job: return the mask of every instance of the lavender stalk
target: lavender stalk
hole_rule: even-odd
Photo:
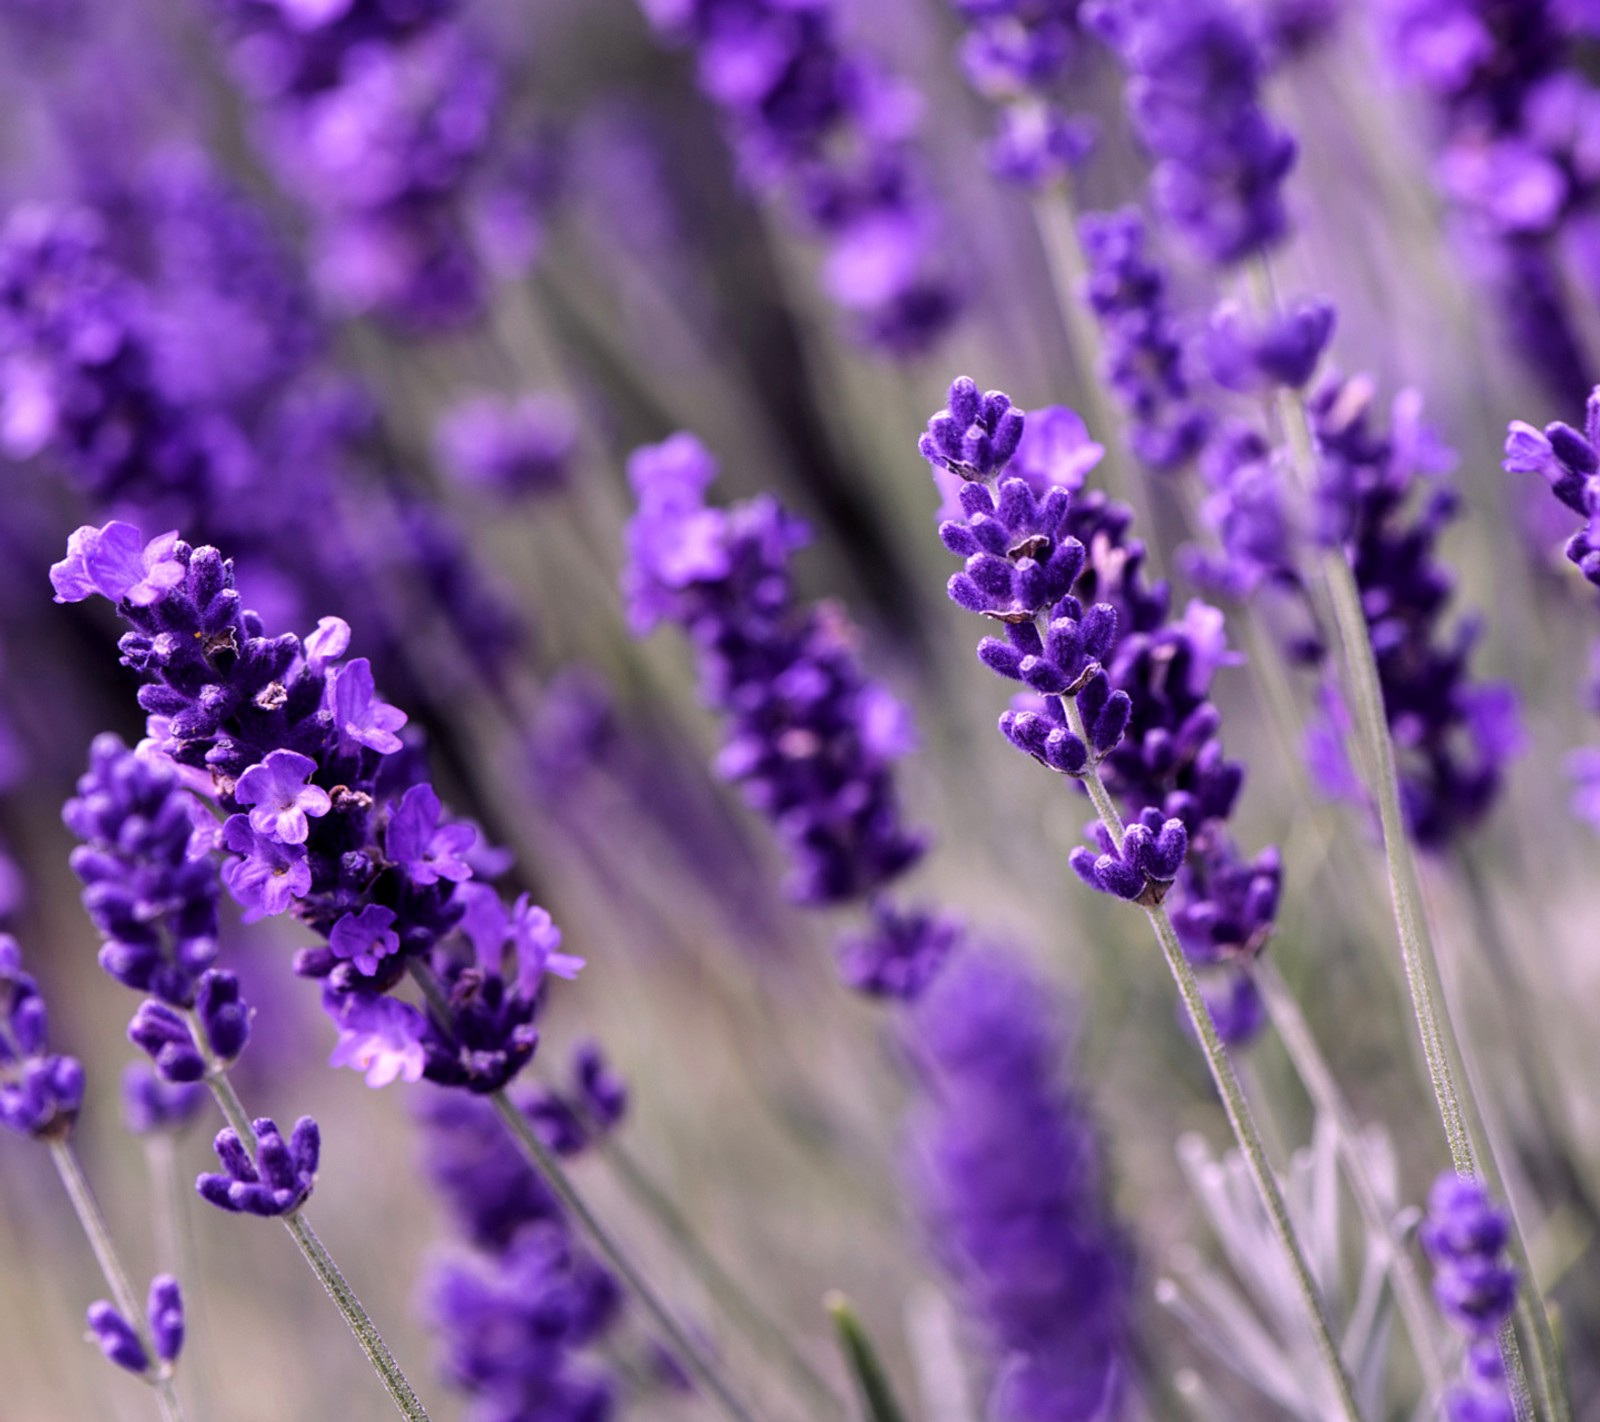
[[[1369,1232],[1388,1244],[1390,1280],[1430,1396],[1442,1396],[1446,1386],[1444,1368],[1426,1294],[1410,1255],[1379,1203],[1363,1152],[1358,1147],[1358,1124],[1294,997],[1273,963],[1262,957],[1252,967],[1252,975],[1266,1005],[1269,1016],[1299,1077],[1319,1114],[1334,1124],[1336,1145],[1345,1166],[1346,1179]]]
[[[156,1356],[150,1325],[119,1256],[69,1137],[49,1141],[52,1160],[98,1263],[117,1310],[132,1327],[148,1356]],[[183,1422],[184,1415],[168,1366],[156,1374],[151,1382],[163,1422]]]
[[[1457,1175],[1467,1180],[1481,1174],[1503,1195],[1503,1187],[1491,1153],[1483,1148],[1470,1121],[1452,1061],[1457,1050],[1453,1028],[1436,997],[1440,973],[1421,906],[1415,853],[1405,826],[1393,745],[1386,718],[1382,686],[1355,575],[1339,547],[1326,548],[1320,559],[1320,572],[1343,653],[1344,679],[1350,698],[1370,788],[1375,792],[1402,961],[1431,1084]],[[1546,1306],[1528,1264],[1526,1245],[1513,1221],[1510,1249],[1527,1285],[1518,1295],[1517,1311],[1527,1333],[1541,1410],[1554,1422],[1567,1422],[1571,1415],[1560,1376],[1559,1356]],[[1309,493],[1315,464],[1314,439],[1306,408],[1297,391],[1279,388],[1278,406],[1297,477]],[[1272,313],[1278,309],[1271,266],[1263,256],[1251,265],[1259,304]],[[1508,1362],[1515,1369],[1516,1342],[1508,1336]]]
[[[1232,1129],[1303,1300],[1310,1327],[1343,1416],[1357,1422],[1360,1416],[1327,1314],[1296,1233],[1248,1103],[1167,910],[1159,903],[1143,905],[1195,1032]],[[1099,773],[1098,766],[1091,762],[1081,773],[1081,779],[1120,856],[1127,840],[1122,818]],[[1064,701],[1071,730],[1085,745],[1093,744],[1075,698],[1067,696]]]
[[[282,1223],[343,1318],[401,1415],[411,1422],[429,1422],[427,1413],[361,1302],[303,1213],[303,1201],[282,1215]],[[213,1059],[208,1059],[205,1081],[232,1130],[252,1158],[258,1157],[261,1145],[258,1133],[224,1068]],[[207,1040],[196,1018],[189,1023],[197,1043]]]

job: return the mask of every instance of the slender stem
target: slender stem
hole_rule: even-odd
[[[1145,909],[1201,1046],[1226,1114],[1273,1231],[1285,1254],[1296,1289],[1300,1293],[1315,1344],[1343,1415],[1350,1422],[1359,1422],[1360,1412],[1322,1300],[1248,1104],[1166,909],[1158,904]],[[1092,766],[1082,775],[1095,809],[1120,852],[1124,838],[1124,825],[1097,768]],[[1063,697],[1071,729],[1085,745],[1092,745],[1074,697]]]
[[[600,1136],[597,1150],[639,1205],[656,1220],[666,1236],[730,1316],[741,1322],[763,1347],[775,1349],[796,1381],[807,1390],[814,1402],[832,1412],[844,1413],[844,1402],[792,1342],[789,1334],[711,1255],[675,1202],[648,1174],[623,1146],[610,1136]]]
[[[154,1361],[157,1357],[146,1315],[117,1252],[105,1220],[94,1197],[70,1139],[49,1141],[52,1158],[82,1228],[89,1241],[117,1310],[136,1332],[148,1358]],[[183,1422],[183,1412],[166,1365],[152,1362],[153,1371],[144,1376],[152,1385],[163,1422]]]
[[[411,1422],[429,1422],[429,1416],[358,1298],[300,1209],[282,1217],[283,1224],[344,1319],[401,1415]],[[225,1117],[253,1158],[258,1144],[253,1125],[227,1074],[211,1061],[206,1081]],[[196,1024],[190,1024],[197,1042],[205,1041]]]
[[[1375,794],[1402,960],[1430,1080],[1455,1169],[1463,1177],[1483,1176],[1494,1186],[1499,1173],[1470,1126],[1452,1060],[1456,1038],[1436,996],[1441,977],[1421,907],[1417,865],[1403,816],[1393,743],[1389,734],[1381,681],[1354,572],[1340,547],[1325,549],[1319,567],[1341,646],[1345,687],[1351,702],[1370,788]],[[1533,1377],[1543,1411],[1553,1422],[1569,1422],[1570,1410],[1561,1381],[1559,1357],[1544,1300],[1527,1265],[1527,1248],[1513,1215],[1510,1249],[1523,1274],[1524,1287],[1518,1291],[1518,1309],[1534,1358]],[[1308,414],[1297,392],[1282,388],[1277,398],[1295,470],[1304,491],[1313,486],[1314,442]],[[1259,302],[1268,310],[1278,309],[1271,270],[1263,257],[1251,267]],[[1508,1335],[1507,1361],[1514,1374],[1521,1366],[1514,1338]]]
[[[1358,1139],[1359,1130],[1353,1114],[1296,1000],[1274,965],[1262,957],[1250,969],[1287,1054],[1318,1112],[1333,1123],[1338,1151],[1344,1163],[1347,1179],[1370,1237],[1383,1239],[1388,1255],[1391,1284],[1431,1398],[1441,1398],[1448,1383],[1435,1327],[1435,1316],[1411,1256],[1380,1203]]]
[[[492,1094],[490,1100],[517,1143],[588,1236],[627,1285],[695,1377],[735,1422],[754,1422],[754,1416],[729,1389],[717,1371],[636,1268],[629,1257],[585,1203],[556,1158],[539,1139],[531,1124],[503,1089]]]

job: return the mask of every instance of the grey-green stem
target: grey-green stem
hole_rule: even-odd
[[[1440,974],[1421,904],[1418,872],[1403,813],[1393,743],[1389,733],[1379,672],[1354,572],[1340,547],[1323,551],[1318,571],[1333,617],[1342,654],[1343,683],[1350,702],[1368,785],[1376,799],[1402,962],[1430,1080],[1454,1167],[1463,1178],[1481,1174],[1503,1200],[1506,1194],[1491,1155],[1475,1137],[1454,1068],[1455,1037],[1440,1001]],[[1545,1304],[1529,1265],[1526,1246],[1513,1216],[1509,1248],[1522,1276],[1517,1308],[1533,1357],[1532,1377],[1542,1412],[1552,1422],[1570,1422],[1571,1413],[1560,1374],[1559,1356]],[[1297,391],[1279,391],[1279,408],[1297,480],[1305,494],[1313,492],[1314,442],[1308,413]],[[1253,264],[1251,274],[1259,305],[1271,313],[1279,309],[1271,269],[1264,257]],[[1508,1333],[1504,1350],[1514,1383],[1523,1369],[1515,1337]]]
[[[489,1099],[521,1149],[635,1297],[690,1372],[734,1422],[754,1422],[754,1416],[731,1391],[719,1373],[630,1260],[626,1252],[589,1208],[555,1157],[539,1139],[530,1121],[502,1088]]]
[[[400,1414],[410,1422],[430,1422],[426,1411],[361,1302],[299,1208],[282,1218],[283,1224],[346,1323]],[[227,1121],[253,1158],[259,1143],[250,1118],[225,1071],[215,1061],[208,1061],[207,1084]],[[190,1026],[197,1043],[205,1041],[198,1023],[191,1019]]]
[[[151,1384],[163,1422],[183,1422],[183,1412],[172,1382],[170,1366],[158,1361],[148,1320],[117,1252],[105,1220],[85,1176],[70,1138],[49,1141],[52,1158],[65,1190],[94,1253],[116,1309],[137,1334],[153,1369],[146,1377]]]
[[[1229,1122],[1272,1229],[1284,1252],[1295,1287],[1301,1296],[1313,1340],[1343,1417],[1349,1422],[1361,1422],[1351,1381],[1343,1362],[1331,1324],[1249,1106],[1166,909],[1157,903],[1145,908],[1203,1052]],[[1082,777],[1096,811],[1120,853],[1124,838],[1124,824],[1096,766],[1092,762]],[[1092,745],[1074,697],[1063,697],[1071,730],[1087,746]]]
[[[1337,1148],[1344,1164],[1347,1180],[1370,1237],[1384,1239],[1389,1257],[1390,1282],[1431,1399],[1437,1401],[1445,1391],[1447,1381],[1437,1335],[1436,1316],[1405,1243],[1381,1205],[1360,1144],[1357,1121],[1292,993],[1271,961],[1262,958],[1250,968],[1284,1048],[1316,1110],[1333,1124]]]
[[[785,1329],[768,1315],[756,1299],[722,1267],[705,1246],[679,1207],[620,1143],[602,1135],[596,1150],[636,1202],[658,1222],[663,1232],[731,1318],[741,1323],[759,1346],[774,1351],[800,1386],[809,1394],[815,1404],[841,1416],[846,1409],[843,1401],[795,1346]],[[577,1105],[567,1102],[568,1109],[578,1112]]]

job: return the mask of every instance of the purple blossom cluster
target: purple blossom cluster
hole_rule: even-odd
[[[121,640],[122,662],[143,677],[138,700],[150,719],[146,754],[170,765],[213,799],[221,815],[222,880],[249,920],[289,913],[324,939],[297,955],[296,971],[325,983],[324,1006],[341,1031],[334,1062],[366,1070],[370,1084],[420,1077],[485,1093],[503,1087],[532,1056],[538,1035],[534,1020],[545,975],[573,975],[580,962],[559,952],[560,932],[525,896],[509,909],[488,886],[469,882],[476,830],[445,815],[435,791],[401,752],[405,714],[378,698],[369,661],[347,656],[352,632],[340,618],[325,618],[308,638],[267,635],[258,615],[243,608],[230,564],[215,548],[193,548],[169,534],[145,544],[135,529],[116,524],[79,530],[51,577],[61,602],[106,596],[132,628]],[[425,965],[449,1007],[444,1021],[388,994],[408,972]],[[155,1003],[149,1032],[158,1049],[182,1054],[189,1038],[181,1021],[157,1043],[156,1030],[173,1026]],[[90,775],[112,780],[134,754],[109,746]],[[129,784],[152,772],[125,769]],[[182,1080],[192,1065],[163,1073]]]
[[[442,464],[453,479],[465,486],[481,488],[508,500],[558,491],[567,482],[577,443],[577,420],[573,410],[560,396],[534,394],[515,400],[480,395],[451,408],[439,423],[437,443]]]
[[[1462,219],[1473,253],[1489,280],[1518,343],[1557,397],[1573,401],[1584,394],[1586,363],[1566,291],[1572,255],[1587,270],[1597,236],[1592,207],[1600,182],[1595,136],[1600,135],[1600,101],[1581,42],[1594,28],[1587,6],[1551,0],[1387,0],[1381,9],[1383,51],[1401,78],[1428,96],[1440,135],[1436,179]]]
[[[1447,1172],[1437,1179],[1430,1194],[1428,1212],[1419,1232],[1423,1246],[1435,1269],[1434,1296],[1445,1318],[1469,1342],[1460,1380],[1444,1399],[1444,1411],[1449,1422],[1510,1422],[1516,1414],[1497,1335],[1512,1317],[1517,1293],[1517,1275],[1504,1256],[1511,1229],[1505,1212],[1495,1205],[1481,1182]]]
[[[1383,689],[1385,712],[1397,756],[1402,803],[1410,833],[1420,846],[1437,849],[1454,841],[1481,821],[1496,800],[1507,764],[1522,748],[1523,738],[1514,693],[1507,685],[1473,680],[1469,663],[1481,624],[1467,618],[1448,636],[1443,627],[1455,580],[1437,552],[1440,532],[1460,507],[1454,488],[1434,477],[1448,470],[1454,458],[1422,418],[1419,397],[1406,391],[1393,402],[1387,432],[1378,428],[1373,384],[1359,378],[1327,383],[1312,397],[1310,408],[1317,449],[1317,512],[1321,539],[1344,549],[1355,575]],[[1339,764],[1323,761],[1312,768],[1331,787],[1348,778]]]
[[[381,0],[310,6],[267,0],[214,0],[236,78],[257,103],[264,148],[286,187],[306,202],[317,226],[314,266],[320,285],[344,310],[381,312],[408,326],[427,329],[458,324],[479,314],[484,298],[480,265],[474,249],[468,187],[485,164],[496,124],[501,88],[494,68],[454,17],[452,0],[400,5]]]
[[[1097,126],[1089,115],[1067,112],[1064,101],[1074,78],[1081,78],[1083,41],[1079,23],[1080,0],[951,0],[967,27],[960,52],[963,71],[974,90],[997,106],[996,128],[987,150],[988,165],[1001,178],[1038,188],[1057,181],[1086,158],[1093,146]]]
[[[1183,334],[1170,308],[1167,274],[1148,254],[1145,223],[1135,208],[1109,213],[1090,213],[1081,220],[1079,230],[1088,270],[1084,295],[1100,326],[1103,348],[1102,377],[1127,418],[1130,448],[1142,464],[1166,472],[1188,463],[1202,447],[1212,424],[1211,412],[1196,392],[1189,370]]]
[[[616,1392],[612,1377],[590,1354],[608,1338],[621,1312],[621,1293],[613,1276],[578,1243],[554,1195],[518,1152],[487,1104],[454,1093],[432,1095],[422,1113],[426,1168],[462,1240],[461,1246],[437,1259],[425,1281],[423,1308],[437,1335],[445,1378],[472,1399],[470,1416],[534,1422],[604,1422],[615,1413]]]
[[[192,506],[201,502],[210,485],[213,447],[208,435],[224,433],[188,417],[162,389],[138,291],[110,258],[100,222],[87,211],[25,207],[13,212],[0,236],[0,450],[11,460],[27,459],[48,447],[87,495],[104,502],[136,498],[152,503],[177,494]]]
[[[1567,540],[1565,555],[1592,585],[1600,586],[1600,387],[1590,393],[1583,432],[1557,420],[1541,431],[1522,421],[1511,422],[1505,442],[1503,468],[1513,475],[1540,475],[1562,506],[1585,519],[1584,525]],[[1575,787],[1571,805],[1575,814],[1600,830],[1600,747],[1584,747],[1569,754],[1567,767]],[[1600,712],[1600,678],[1592,678],[1586,692],[1589,709]]]
[[[841,945],[841,969],[850,984],[874,996],[912,996],[930,980],[958,937],[949,921],[933,913],[895,908],[880,893],[921,859],[927,841],[902,820],[892,765],[914,747],[914,729],[901,702],[863,671],[854,630],[833,605],[798,606],[789,567],[792,554],[810,538],[807,526],[767,495],[721,510],[704,502],[718,467],[695,437],[680,433],[664,443],[635,451],[628,468],[639,506],[629,528],[625,592],[634,631],[642,635],[665,620],[682,627],[696,651],[703,700],[725,720],[717,771],[740,786],[748,803],[772,824],[790,862],[790,894],[799,903],[819,906],[868,899],[873,921],[871,933],[847,937]]]
[[[48,1010],[36,979],[24,969],[19,946],[11,935],[0,935],[0,1123],[15,1132],[38,1139],[62,1139],[71,1133],[83,1100],[85,1079],[82,1065],[75,1057],[50,1050]]]
[[[1296,159],[1296,144],[1262,108],[1260,89],[1266,64],[1262,52],[1243,15],[1226,0],[1099,0],[1084,7],[1085,23],[1112,48],[1128,75],[1127,104],[1138,137],[1155,160],[1150,189],[1158,214],[1204,259],[1220,266],[1258,255],[1278,242],[1288,229],[1281,186]]]
[[[1181,619],[1170,618],[1168,586],[1146,581],[1144,545],[1130,536],[1130,511],[1082,489],[1088,435],[1070,411],[1043,411],[1027,419],[1002,393],[983,394],[964,376],[951,386],[947,406],[932,418],[919,447],[926,460],[961,479],[958,516],[941,523],[940,538],[965,564],[948,586],[956,604],[1002,625],[1004,636],[983,638],[978,656],[991,670],[1028,688],[1001,717],[1000,730],[1014,746],[1068,778],[1097,770],[1130,821],[1120,850],[1105,824],[1091,824],[1095,847],[1074,850],[1072,867],[1091,887],[1152,906],[1175,890],[1172,918],[1192,960],[1221,970],[1212,984],[1220,1030],[1248,1035],[1260,1021],[1248,982],[1236,969],[1260,951],[1273,928],[1282,871],[1274,849],[1247,861],[1225,829],[1243,784],[1243,766],[1226,758],[1210,689],[1216,670],[1238,659],[1227,647],[1221,613],[1192,601]]]
[[[801,226],[826,244],[821,280],[825,293],[843,310],[859,340],[887,354],[904,358],[924,352],[942,336],[958,314],[962,299],[941,249],[947,237],[942,216],[912,155],[922,105],[915,91],[847,47],[831,0],[640,0],[647,17],[665,40],[694,47],[700,89],[722,112],[744,176],[755,189],[784,192]]]
[[[149,1288],[146,1309],[151,1335],[149,1349],[135,1325],[107,1300],[96,1301],[87,1311],[87,1323],[90,1334],[108,1361],[125,1370],[141,1376],[163,1376],[169,1374],[181,1351],[185,1336],[185,1313],[178,1281],[170,1275],[162,1274],[154,1277]]]
[[[985,1415],[1003,1422],[1078,1422],[1117,1416],[1128,1383],[1131,1360],[1133,1285],[1131,1254],[1106,1204],[1104,1173],[1095,1127],[1082,1102],[1062,1086],[1066,1044],[1059,1014],[1046,987],[1018,959],[986,946],[961,954],[918,1003],[907,1024],[907,1044],[920,1074],[911,1120],[908,1172],[925,1234],[999,1363]]]

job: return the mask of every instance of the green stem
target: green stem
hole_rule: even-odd
[[[488,1098],[520,1148],[644,1308],[684,1364],[734,1422],[753,1422],[754,1416],[729,1389],[718,1372],[637,1269],[625,1251],[588,1207],[551,1151],[540,1141],[530,1122],[502,1088]]]
[[[1393,744],[1388,729],[1381,682],[1355,575],[1341,548],[1324,551],[1319,569],[1341,646],[1345,688],[1349,696],[1369,785],[1377,801],[1392,903],[1405,974],[1430,1080],[1454,1167],[1463,1178],[1483,1174],[1493,1187],[1498,1173],[1471,1130],[1452,1062],[1455,1044],[1448,1017],[1437,1002],[1438,966],[1421,909],[1417,865],[1404,820]],[[1545,1303],[1527,1266],[1527,1250],[1513,1216],[1510,1247],[1526,1281],[1518,1294],[1518,1311],[1534,1355],[1533,1373],[1542,1409],[1551,1422],[1570,1422],[1570,1411],[1561,1382],[1558,1357]],[[1314,488],[1314,442],[1308,414],[1297,392],[1279,391],[1279,407],[1297,477],[1307,494]],[[1271,271],[1263,257],[1251,268],[1259,302],[1270,312],[1278,308]],[[1512,1338],[1506,1358],[1514,1374],[1522,1365]]]
[[[146,1314],[137,1297],[70,1139],[54,1139],[49,1142],[52,1158],[63,1185],[96,1258],[116,1309],[135,1331],[153,1369],[144,1376],[152,1385],[163,1422],[183,1422],[183,1412],[172,1383],[170,1365],[158,1362]]]
[[[1391,1284],[1431,1399],[1441,1398],[1448,1384],[1435,1328],[1436,1318],[1412,1258],[1379,1201],[1359,1140],[1359,1129],[1352,1112],[1296,1000],[1274,965],[1262,957],[1250,968],[1284,1048],[1317,1111],[1333,1123],[1338,1151],[1345,1165],[1346,1177],[1370,1237],[1382,1239],[1387,1249]]]
[[[1361,1422],[1352,1384],[1342,1360],[1329,1319],[1247,1101],[1166,909],[1157,903],[1145,908],[1200,1044],[1230,1124],[1273,1231],[1283,1249],[1296,1289],[1300,1294],[1318,1353],[1338,1401],[1339,1412],[1350,1422]],[[1120,815],[1095,765],[1081,776],[1098,815],[1120,853],[1125,829]],[[1074,696],[1062,697],[1072,731],[1087,746],[1092,745]]]
[[[429,1422],[429,1416],[358,1298],[300,1209],[282,1217],[283,1224],[347,1324],[400,1414],[410,1422]],[[226,1073],[213,1061],[208,1061],[207,1082],[227,1121],[253,1158],[259,1143],[250,1118]],[[205,1041],[196,1022],[190,1022],[197,1043]]]
[[[776,1350],[795,1380],[808,1392],[817,1405],[835,1414],[844,1412],[844,1402],[796,1348],[787,1330],[770,1317],[753,1297],[711,1255],[677,1205],[614,1138],[602,1135],[596,1148],[628,1192],[657,1222],[666,1236],[728,1314],[742,1323],[762,1347]]]

